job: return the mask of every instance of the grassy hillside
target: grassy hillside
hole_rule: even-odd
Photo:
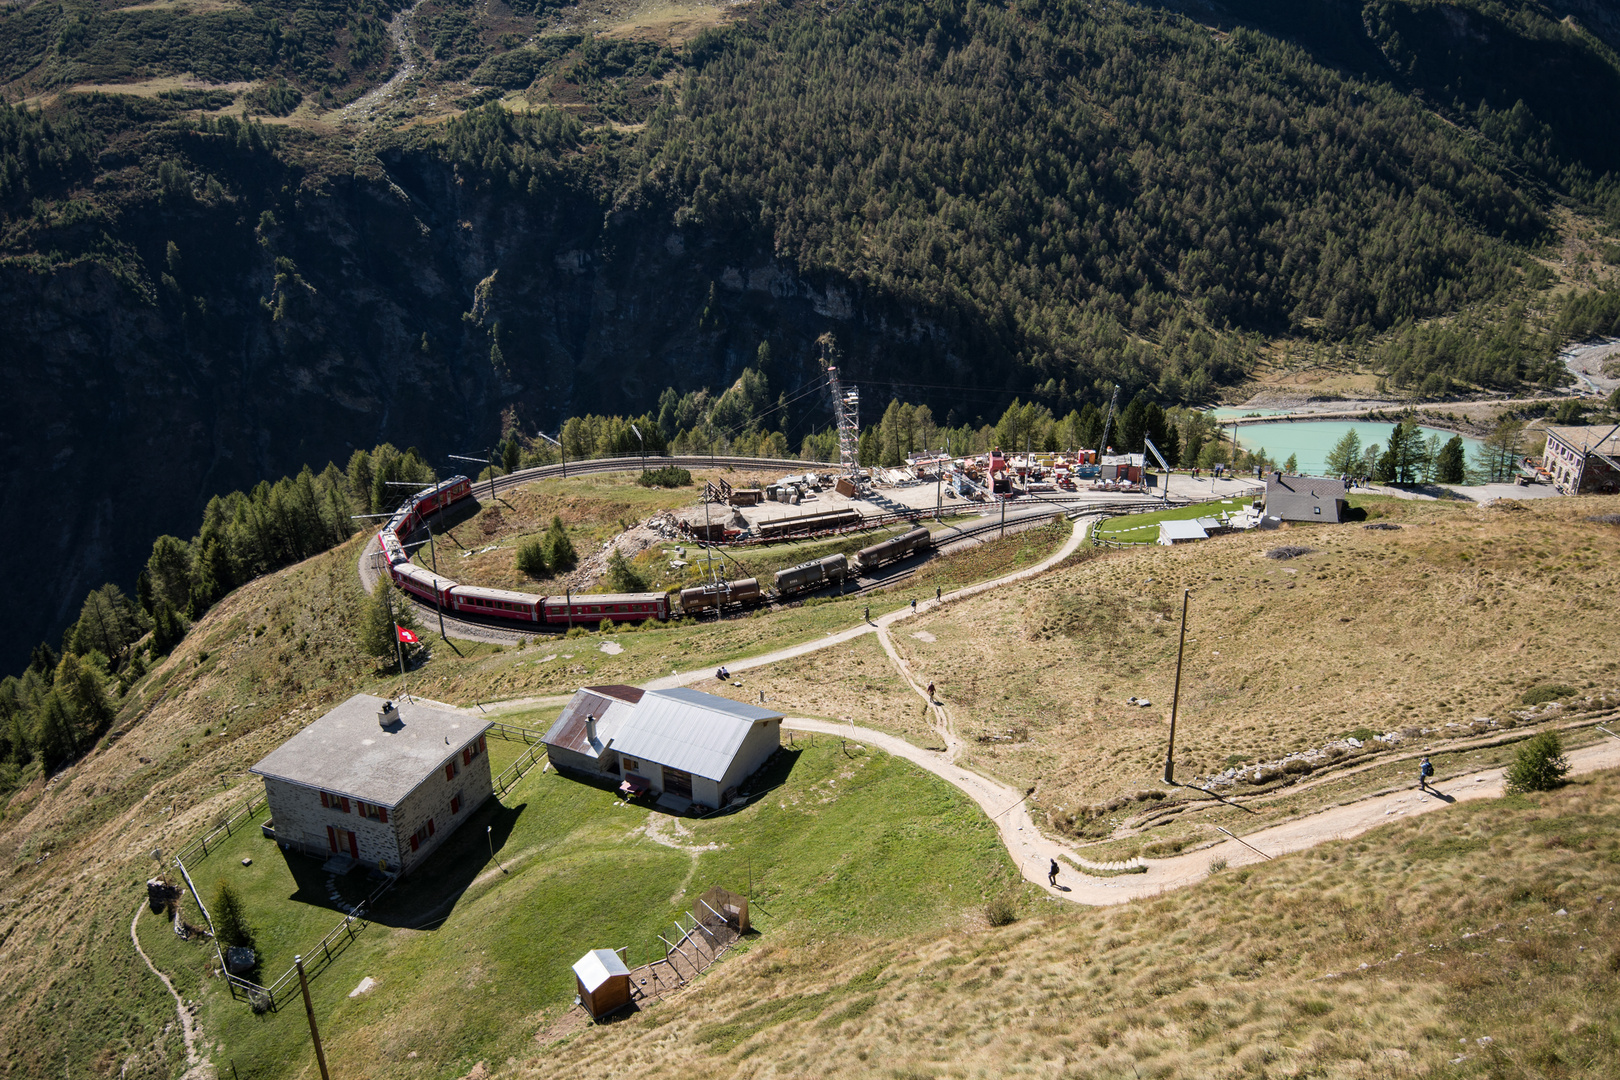
[[[1610,1077],[1620,1065],[1620,957],[1614,899],[1620,887],[1620,781],[1607,773],[1549,795],[1467,804],[1248,870],[1218,874],[1196,888],[1115,909],[1076,912],[1048,899],[1002,930],[912,936],[886,941],[770,942],[708,980],[702,992],[622,1024],[591,1030],[494,1069],[499,1075],[570,1077],[612,1066],[652,1077],[778,1075],[946,1077],[1051,1076],[1090,1078],[1197,1076],[1523,1076]]]
[[[1373,509],[1404,525],[1399,532],[1311,533],[1308,542],[1342,564],[1355,567],[1354,623],[1328,602],[1292,605],[1299,593],[1330,589],[1322,578],[1304,574],[1310,555],[1282,565],[1233,546],[1088,556],[1048,581],[948,609],[895,635],[900,647],[913,655],[914,675],[936,679],[977,764],[1022,783],[1026,760],[1044,763],[1035,801],[1042,810],[1088,802],[1151,779],[1155,746],[1161,745],[1157,709],[1146,722],[1116,703],[1127,687],[1112,682],[1105,700],[1076,700],[1071,688],[1103,686],[1090,642],[1109,645],[1111,670],[1140,665],[1129,692],[1140,692],[1141,680],[1163,678],[1162,652],[1174,643],[1170,628],[1160,625],[1154,587],[1144,582],[1191,580],[1195,570],[1233,591],[1224,595],[1225,617],[1247,619],[1274,651],[1298,642],[1299,655],[1287,658],[1303,665],[1311,638],[1323,643],[1348,628],[1359,647],[1389,651],[1373,618],[1387,620],[1401,635],[1399,656],[1414,658],[1395,669],[1334,654],[1320,661],[1333,675],[1333,711],[1304,708],[1307,699],[1275,685],[1286,669],[1250,649],[1241,664],[1221,665],[1206,650],[1226,643],[1204,639],[1190,647],[1189,677],[1184,682],[1184,742],[1189,773],[1234,752],[1217,744],[1211,709],[1234,710],[1229,738],[1247,754],[1268,754],[1313,739],[1319,730],[1337,732],[1391,715],[1405,724],[1433,726],[1476,712],[1507,717],[1527,684],[1552,679],[1612,688],[1608,660],[1579,652],[1579,642],[1589,641],[1590,600],[1611,593],[1613,529],[1584,519],[1606,507],[1602,500],[1571,500],[1523,509],[1388,504]],[[178,1036],[170,1029],[169,1003],[129,947],[129,922],[153,868],[153,849],[175,850],[252,791],[245,768],[332,703],[358,690],[392,693],[398,684],[356,653],[351,614],[360,602],[354,575],[357,542],[257,581],[225,598],[170,657],[131,690],[112,732],[91,754],[56,776],[34,781],[10,800],[0,821],[0,847],[11,854],[12,871],[0,886],[0,924],[10,1008],[0,1012],[0,1047],[17,1075],[41,1075],[66,1065],[69,1074],[123,1072],[126,1077],[167,1077],[178,1071]],[[874,1010],[877,1017],[898,993],[921,1005],[958,977],[936,975],[992,939],[961,935],[961,920],[985,893],[999,863],[984,863],[982,820],[936,803],[937,786],[913,791],[900,772],[858,772],[864,782],[824,773],[812,755],[782,792],[799,798],[801,811],[761,804],[755,824],[733,817],[713,823],[719,832],[701,840],[731,845],[703,857],[716,875],[734,875],[734,858],[753,848],[757,880],[782,893],[783,929],[765,935],[783,965],[770,977],[780,987],[781,1012],[751,1000],[752,1013],[731,1009],[729,998],[705,999],[701,1041],[691,1042],[692,1025],[669,1029],[681,1054],[746,1051],[756,1029],[768,1021],[822,1015],[821,1035]],[[577,672],[536,649],[462,649],[464,657],[441,645],[412,685],[432,697],[456,701],[568,689],[595,678],[637,679],[662,671],[665,664],[709,663],[720,649],[760,648],[852,624],[859,613],[833,603],[710,627],[628,634],[617,639],[629,647],[614,657],[595,649],[596,637],[564,639]],[[411,972],[428,969],[450,938],[430,931],[409,945],[410,932],[379,929],[353,947],[355,962],[316,982],[345,1019],[330,1030],[334,1055],[368,1048],[408,1054],[416,1045],[433,1048],[399,1069],[432,1067],[431,1075],[458,1075],[485,1053],[523,1062],[533,1055],[520,1040],[550,1021],[552,983],[538,982],[515,1009],[500,1013],[493,1004],[439,1025],[437,997],[400,996],[390,1006],[424,1018],[405,1042],[387,1042],[375,1003],[344,997],[361,976],[385,971],[408,987],[425,986]],[[538,873],[554,856],[531,855],[549,844],[578,847],[587,862],[610,852],[647,863],[650,893],[666,899],[676,892],[660,849],[589,825],[596,796],[580,791],[580,812],[541,808],[540,793],[572,790],[545,787],[557,778],[534,776],[507,849]],[[879,709],[905,710],[914,703],[884,667],[877,649],[836,650],[826,664],[762,673],[744,691],[767,687],[775,704],[796,709],[795,691],[818,693],[819,713],[856,716],[845,707],[861,703],[840,685],[859,683]],[[1123,914],[1071,916],[1073,933],[1107,935],[1078,938],[1075,948],[1084,957],[1103,957],[1109,962],[1085,978],[1103,978],[1106,970],[1138,971],[1130,933],[1164,933],[1154,905],[1135,905]],[[212,1052],[217,1063],[235,1053],[282,1068],[281,1036],[234,1013],[228,1019],[212,1019],[213,997],[205,996],[204,1031],[226,1045]],[[1168,971],[1134,984],[1115,980],[1080,996],[1103,1010],[1094,1024],[1115,1040],[1146,1038],[1126,1018],[1149,1003],[1148,986],[1172,984]],[[1025,620],[1046,620],[1063,596],[1100,596],[1113,624],[1032,639]],[[1289,998],[1268,998],[1252,1018],[1212,1045],[1273,1045],[1272,1031],[1293,1013]],[[1282,970],[1276,944],[1264,945],[1261,937],[1211,944],[1206,949],[1257,977]],[[1325,934],[1308,907],[1235,890],[1229,903],[1272,913],[1290,934]],[[989,956],[961,975],[981,980],[963,993],[982,992],[979,1007],[966,1011],[993,1017],[1012,986],[993,990],[1007,970],[1025,970]],[[855,847],[826,839],[862,829],[901,828],[893,857],[857,864],[837,861],[891,841],[861,840]],[[476,882],[452,908],[468,924],[502,893],[480,861]],[[876,966],[908,950],[930,972],[878,990],[887,976]],[[1288,814],[1319,800],[1333,800],[1334,789],[1289,789],[1268,814]],[[1225,922],[1220,878],[1193,898],[1163,902],[1210,905],[1203,919]],[[1475,656],[1484,650],[1474,620],[1491,630],[1505,655],[1518,659],[1511,670]],[[1013,710],[1030,723],[1024,741],[978,745],[978,731],[1001,733],[1015,719]],[[1269,699],[1297,702],[1284,710],[1253,705],[1237,688],[1248,677],[1271,693]],[[293,935],[271,933],[275,905],[265,900],[266,941],[273,953],[292,947]],[[1354,968],[1339,952],[1300,979]],[[878,768],[880,758],[826,759],[839,769]],[[549,893],[525,877],[526,904],[547,905]],[[643,913],[624,908],[620,933],[634,934]],[[939,1035],[942,1047],[971,1029],[986,1039],[991,1029],[965,1026]],[[146,925],[141,938],[159,951],[171,941]],[[1479,599],[1459,603],[1477,564]],[[927,839],[935,819],[950,822],[949,838]],[[1373,1004],[1395,1000],[1397,991],[1369,986]],[[825,972],[856,978],[834,994]],[[1069,727],[1045,727],[1040,721],[1052,708]],[[957,925],[950,939],[928,937],[933,926]],[[237,862],[210,859],[207,880]],[[1410,949],[1404,937],[1370,963]],[[1214,572],[1175,559],[1216,559]],[[802,989],[794,988],[807,965],[820,967]],[[747,976],[753,997],[776,992]],[[1221,996],[1206,1001],[1208,1013],[1230,1008]],[[1255,541],[1300,540],[1304,529]],[[896,722],[895,729],[923,739],[927,731]],[[963,863],[941,853],[964,842]],[[980,1024],[964,1015],[928,1024]],[[600,1045],[602,1034],[580,1041],[581,1053]],[[1280,578],[1297,576],[1308,583],[1290,591]],[[1391,922],[1390,934],[1426,932]],[[873,948],[872,959],[856,968],[852,958]],[[255,868],[268,873],[277,867],[255,855]],[[837,1046],[859,1051],[859,1040],[840,1038]],[[1016,561],[1022,548],[1010,548],[996,558]],[[1383,911],[1377,897],[1353,902]],[[1147,683],[1157,702],[1164,700],[1159,683]],[[803,862],[783,861],[783,852],[797,851]],[[893,901],[869,906],[893,887]],[[1582,1010],[1595,1025],[1607,1014]],[[952,894],[967,889],[972,902],[958,901]],[[500,934],[498,921],[476,934]],[[1493,864],[1512,855],[1491,849]],[[655,1010],[641,1022],[663,1024]],[[1586,834],[1570,834],[1574,852]],[[939,655],[951,655],[949,668],[939,668]],[[979,679],[978,698],[963,700]],[[802,808],[825,808],[808,819]],[[882,880],[868,882],[861,874],[878,873]],[[1235,1015],[1248,1015],[1250,996]],[[535,711],[534,723],[555,714]],[[1387,859],[1354,865],[1383,867]],[[479,947],[501,950],[493,938]],[[936,642],[911,636],[925,630]],[[963,637],[958,626],[983,636]],[[816,1055],[807,1045],[794,1055]],[[893,1067],[923,1069],[923,1062]],[[1498,869],[1502,882],[1517,881]]]

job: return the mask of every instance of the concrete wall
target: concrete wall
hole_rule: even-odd
[[[760,768],[779,747],[781,721],[776,719],[755,722],[742,744],[718,787],[720,795],[742,785],[745,780]]]
[[[347,814],[339,807],[321,806],[320,790],[266,776],[265,783],[268,803],[278,839],[301,843],[308,852],[330,852],[327,826],[355,832],[360,861],[372,866],[385,859],[390,869],[397,869],[401,863],[392,814],[388,825],[359,815],[357,801],[351,798]],[[339,850],[345,855],[350,852],[344,844]]]
[[[409,873],[429,857],[493,792],[492,776],[487,752],[474,757],[469,764],[462,764],[462,748],[458,747],[415,789],[406,796],[391,817],[398,839],[402,872]],[[416,852],[411,850],[410,837],[431,818],[434,824],[434,835],[424,838]],[[454,761],[461,769],[454,779],[445,779],[444,762]],[[449,801],[458,791],[463,795],[460,811],[452,815]]]

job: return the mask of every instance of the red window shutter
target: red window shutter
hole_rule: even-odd
[[[450,807],[452,814],[455,814],[459,812],[459,806],[460,800],[459,796],[451,798]]]
[[[411,849],[413,852],[419,850],[419,839],[417,834],[413,834],[410,838]]]
[[[485,737],[481,735],[478,741],[478,746],[480,753],[485,752],[486,748],[486,741]]]
[[[462,751],[463,764],[470,764],[472,752],[470,747],[464,747]]]
[[[350,812],[350,805],[348,797],[341,797],[341,806],[342,812],[346,814]]]
[[[445,765],[446,780],[453,780],[455,774],[453,761]]]
[[[337,840],[333,826],[328,825],[326,828],[327,830],[330,850],[335,853],[338,851]]]
[[[329,808],[329,795],[323,791],[320,794],[320,800],[323,808]]]
[[[367,810],[367,804],[362,801],[356,801],[356,812],[362,818],[366,816]]]
[[[358,859],[358,847],[356,834],[352,830],[348,832],[348,843],[351,855]]]
[[[430,818],[427,822],[427,826],[428,834],[430,837],[434,835],[435,830],[434,821]]]
[[[380,823],[384,824],[388,824],[388,813],[387,809],[383,807],[379,807],[378,810]]]

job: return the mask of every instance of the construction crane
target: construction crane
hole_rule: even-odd
[[[1098,450],[1098,462],[1100,466],[1102,456],[1108,445],[1108,437],[1110,433],[1112,420],[1116,411],[1119,394],[1119,388],[1116,384],[1110,401]]]
[[[841,382],[838,366],[830,363],[824,346],[824,355],[822,361],[826,371],[832,396],[834,416],[838,435],[841,472],[859,482],[859,392],[856,386],[844,387]]]

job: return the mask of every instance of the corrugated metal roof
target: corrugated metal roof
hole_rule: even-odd
[[[721,781],[752,725],[760,720],[781,720],[781,713],[683,687],[647,692],[614,737],[614,748],[623,756],[638,758],[717,781]]]
[[[1160,538],[1167,540],[1192,540],[1208,538],[1204,527],[1199,522],[1192,520],[1166,520],[1160,522]]]
[[[412,702],[395,702],[401,721],[386,729],[378,724],[378,715],[385,703],[381,698],[358,693],[291,737],[251,768],[251,772],[389,807],[393,807],[463,747],[491,728],[491,721],[436,709]]]
[[[1620,432],[1613,424],[1578,426],[1548,426],[1546,430],[1548,435],[1561,441],[1574,450],[1589,453],[1595,452],[1610,455],[1620,454]]]
[[[598,949],[588,952],[571,967],[588,994],[592,993],[610,978],[616,976],[629,976],[630,972],[615,951],[607,949]]]
[[[565,707],[557,722],[550,728],[542,740],[547,746],[558,747],[596,758],[610,741],[614,740],[642,694],[640,689],[614,686],[582,687]],[[594,746],[588,741],[586,720],[591,717],[597,720],[597,742]]]

